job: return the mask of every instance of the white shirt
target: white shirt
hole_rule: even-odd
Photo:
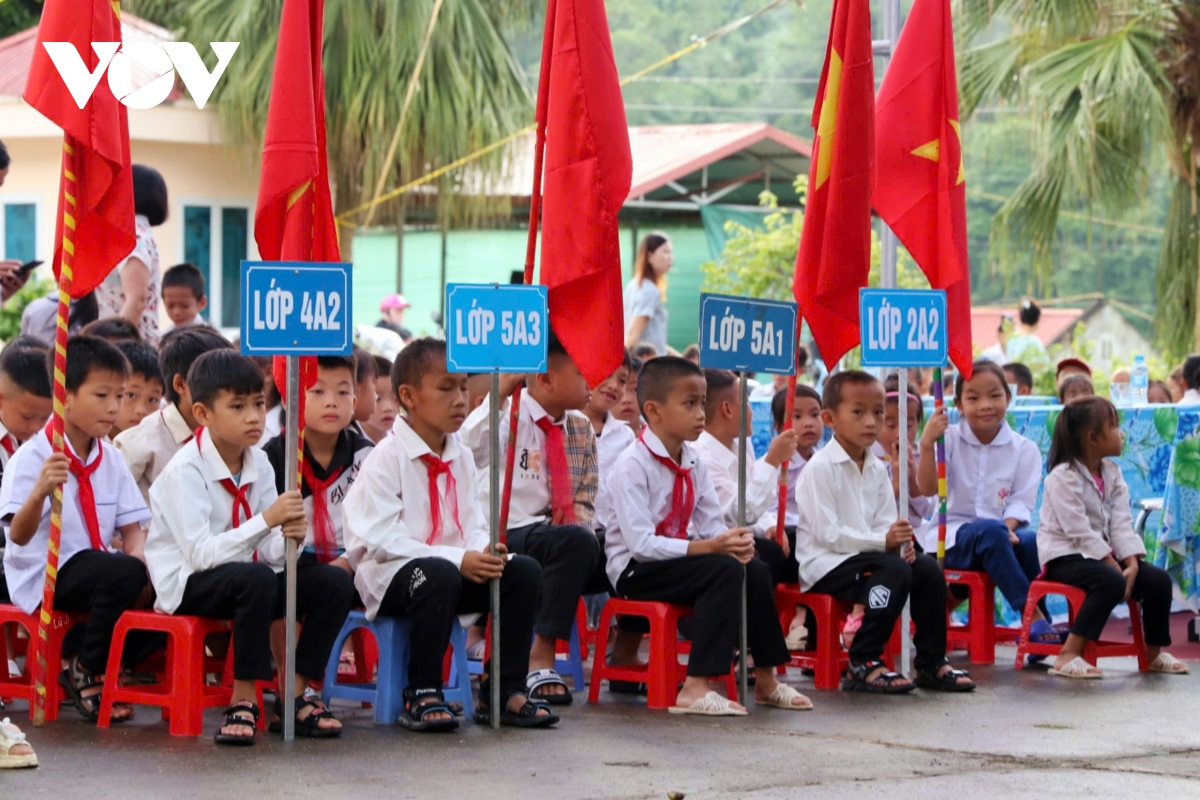
[[[10,434],[2,422],[0,422],[0,442],[7,438],[9,439],[9,444],[14,447],[14,450],[19,447],[21,443],[17,441],[16,437]],[[0,475],[1,477],[11,457],[6,448],[0,445]]]
[[[937,498],[909,493],[909,511],[908,518],[915,531],[919,531],[925,522],[936,509],[937,505]],[[882,444],[877,441],[872,447],[872,452],[885,464],[890,481],[892,479],[894,466]],[[919,443],[914,445],[914,460],[919,462]],[[895,501],[899,502],[898,496]]]
[[[637,438],[628,423],[618,420],[608,412],[602,433],[596,435],[596,442],[598,466],[598,488],[595,503],[596,521],[611,513],[611,499],[608,487],[608,479],[611,474],[617,459],[628,446],[635,443]]]
[[[150,493],[153,516],[145,548],[146,562],[157,596],[155,607],[161,612],[174,613],[181,603],[188,578],[193,574],[231,563],[250,562],[257,551],[259,561],[281,573],[285,560],[285,542],[279,529],[268,527],[262,515],[277,499],[274,472],[267,457],[258,447],[244,450],[240,485],[250,484],[247,499],[252,516],[232,528],[234,498],[219,482],[233,477],[205,428],[198,443],[189,443],[172,458],[153,485]]]
[[[1180,401],[1177,405],[1181,407],[1186,406],[1193,406],[1200,405],[1200,391],[1190,388],[1185,390],[1184,394]]]
[[[639,286],[636,276],[625,286],[623,299],[624,317],[624,327],[627,332],[635,317],[644,316],[648,318],[638,343],[647,343],[656,347],[659,356],[667,354],[667,314],[660,290],[653,280],[643,279]]]
[[[800,476],[796,491],[798,514],[795,557],[799,565],[800,584],[809,590],[823,577],[853,555],[864,552],[876,552],[885,550],[887,531],[897,518],[896,504],[886,467],[868,448],[861,471],[835,438],[809,460]]]
[[[147,505],[150,501],[150,488],[179,449],[195,435],[174,403],[167,402],[160,411],[148,415],[137,425],[120,433],[114,441],[114,445],[124,458]]]
[[[402,416],[396,418],[391,435],[382,440],[365,459],[359,475],[343,502],[346,513],[346,554],[355,571],[355,583],[365,605],[367,619],[375,619],[384,596],[399,570],[412,559],[436,557],[446,559],[460,568],[465,551],[483,552],[490,544],[489,530],[480,500],[482,487],[471,455],[452,434],[447,436],[441,459],[449,464],[455,482],[460,530],[446,501],[448,476],[438,477],[443,535],[440,545],[426,544],[432,530],[428,471],[420,456],[433,453]]]
[[[990,347],[986,349],[980,354],[980,358],[989,360],[1002,367],[1010,362],[1003,345],[998,341]]]
[[[1036,503],[1043,470],[1042,458],[1038,445],[1017,433],[1005,422],[991,444],[982,445],[966,422],[949,426],[945,435],[945,446],[947,469],[947,526],[946,549],[954,547],[957,530],[964,525],[982,519],[1002,520],[1013,518],[1024,524],[1030,521]],[[936,552],[938,524],[935,516],[925,521],[916,538],[926,552]]]
[[[188,326],[206,326],[209,324],[200,313],[197,313],[193,319],[185,324]],[[164,329],[164,334],[173,330],[178,327],[175,323],[169,321]]]
[[[706,430],[693,445],[697,455],[704,464],[714,487],[727,527],[736,527],[738,523],[738,456],[734,451],[726,447]],[[746,510],[746,522],[748,526],[754,525],[769,506],[772,498],[778,494],[778,470],[763,461],[753,460],[753,455],[747,455]]]
[[[115,531],[124,525],[146,522],[150,514],[127,467],[116,450],[101,440],[94,440],[85,464],[91,464],[98,458],[103,459],[91,477],[101,540],[108,549]],[[23,546],[12,543],[7,527],[4,534],[8,540],[4,552],[4,572],[13,604],[30,614],[41,604],[48,552],[51,498],[44,502],[38,529],[33,538]],[[8,525],[32,492],[45,461],[54,452],[45,431],[48,427],[20,447],[7,464],[0,489],[0,520]],[[81,509],[77,479],[71,474],[64,486],[59,564],[60,569],[78,552],[91,549],[91,543]],[[68,439],[65,446],[74,452]]]
[[[787,491],[787,500],[784,513],[784,525],[795,527],[798,521],[798,510],[796,502],[796,490],[801,472],[808,461],[797,451],[788,462]],[[774,537],[778,520],[778,470],[772,468],[776,483],[766,509],[754,524],[754,532],[759,536]],[[759,463],[766,464],[760,458]]]
[[[690,443],[683,442],[680,466],[691,471],[696,498],[687,540],[655,535],[655,528],[671,511],[675,475],[668,467],[655,459],[650,451],[664,458],[669,457],[660,439],[647,426],[643,433],[643,443],[626,449],[618,459],[610,480],[612,506],[610,516],[601,522],[605,527],[606,572],[614,587],[631,560],[642,562],[670,560],[686,556],[690,539],[711,539],[728,529],[707,470]]]
[[[259,447],[263,447],[272,439],[280,434],[283,428],[283,416],[284,408],[281,404],[267,411],[264,426],[264,432],[257,445]],[[361,425],[357,430],[362,433]],[[357,425],[356,421],[353,424]]]

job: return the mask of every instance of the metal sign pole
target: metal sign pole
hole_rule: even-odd
[[[499,525],[500,477],[499,408],[500,376],[499,371],[492,371],[491,381],[489,420],[490,442],[490,527],[491,553],[496,554],[499,541]],[[491,728],[498,729],[500,725],[500,636],[500,579],[494,579],[490,581],[491,607],[490,675],[491,689],[490,706],[491,712]]]
[[[746,494],[747,444],[748,428],[746,411],[748,399],[746,370],[740,370],[739,375],[739,399],[738,488],[738,504],[737,519],[739,527],[746,527]],[[741,597],[739,655],[740,667],[739,700],[744,705],[748,705],[748,663],[747,659],[748,641],[748,631],[747,570],[744,569]]]
[[[899,378],[898,417],[898,443],[897,454],[898,464],[893,467],[898,470],[899,480],[899,519],[908,519],[909,498],[908,441],[908,423],[907,419],[908,399],[908,368],[899,368],[898,373]],[[901,618],[901,662],[897,671],[906,676],[911,662],[911,601],[906,599]],[[907,547],[911,548],[915,546],[910,542]]]
[[[283,716],[282,723],[284,741],[292,741],[294,737],[294,722],[296,689],[295,680],[297,565],[297,542],[289,537],[286,541],[286,645],[285,650]],[[288,490],[299,490],[299,419],[300,360],[298,356],[288,356],[286,364],[286,408],[293,418],[286,431],[285,466]]]

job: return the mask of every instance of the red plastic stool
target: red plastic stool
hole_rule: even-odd
[[[1057,656],[1061,650],[1061,644],[1033,642],[1028,640],[1038,601],[1049,595],[1058,595],[1066,598],[1069,619],[1072,623],[1087,595],[1084,590],[1061,583],[1038,579],[1032,582],[1024,610],[1022,627],[1017,641],[1016,668],[1022,669],[1027,655]],[[1137,657],[1139,671],[1147,672],[1149,667],[1144,640],[1142,621],[1139,604],[1132,599],[1127,602],[1129,610],[1133,639],[1130,643],[1106,641],[1088,642],[1084,650],[1083,658],[1094,667],[1100,657],[1133,656]]]
[[[678,686],[687,676],[687,666],[679,662],[679,656],[683,650],[678,640],[678,622],[680,618],[694,615],[692,607],[666,603],[612,598],[607,601],[602,613],[594,650],[592,674],[588,702],[597,703],[602,680],[623,680],[647,683],[647,707],[653,709],[666,709],[674,704]],[[640,616],[648,619],[650,624],[650,651],[648,664],[612,666],[606,664],[605,644],[608,640],[612,618],[618,615]],[[728,699],[737,702],[737,683],[732,668],[724,677]]]
[[[1004,627],[995,625],[995,585],[988,574],[982,571],[946,569],[945,574],[946,584],[966,586],[968,593],[968,621],[966,626],[950,625],[947,631],[947,649],[966,649],[972,664],[993,664],[995,660],[995,646],[997,642],[1017,641],[1021,629]]]
[[[232,688],[227,679],[217,686],[206,685],[204,642],[207,635],[229,631],[232,627],[230,621],[141,611],[126,611],[115,626],[105,677],[105,684],[98,722],[100,728],[109,728],[114,703],[126,703],[162,707],[164,718],[169,719],[169,734],[177,736],[199,736],[202,731],[203,709],[230,703]],[[161,683],[148,686],[120,686],[121,657],[127,635],[133,630],[162,632],[168,635],[166,666]],[[232,644],[227,658],[232,660]]]
[[[814,615],[817,625],[817,638],[816,647],[791,654],[790,666],[803,669],[812,669],[815,673],[814,686],[819,689],[835,689],[839,687],[841,674],[848,666],[849,658],[841,643],[841,630],[852,609],[852,603],[840,600],[830,595],[802,592],[797,584],[779,586],[776,591],[776,604],[779,611],[781,629],[787,632],[796,613],[796,606],[805,606]],[[779,672],[786,672],[785,667],[780,666]]]
[[[26,700],[29,704],[29,714],[33,716],[35,690],[32,677],[36,656],[35,649],[40,641],[38,611],[33,615],[25,614],[20,608],[10,605],[0,605],[0,629],[10,624],[24,628],[29,636],[25,674],[19,677],[8,674],[7,657],[1,657],[4,679],[0,681],[0,697]],[[58,718],[59,705],[66,696],[57,681],[61,668],[63,640],[70,629],[88,620],[88,614],[52,612],[46,639],[40,646],[46,647],[46,659],[48,666],[45,719],[52,722]]]
[[[579,644],[580,658],[586,661],[589,655],[589,646],[595,646],[597,632],[588,627],[588,616],[586,606],[582,598],[581,598],[577,607],[576,618],[576,625]],[[570,641],[556,640],[556,655],[569,655]]]

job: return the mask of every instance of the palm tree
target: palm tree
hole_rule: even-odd
[[[528,83],[505,38],[505,33],[533,18],[541,3],[536,0],[446,0],[439,14],[412,103],[404,119],[396,159],[383,163],[400,117],[401,106],[436,0],[325,0],[324,61],[330,169],[337,213],[372,199],[377,177],[385,171],[389,188],[463,156],[528,124],[532,118],[532,99]],[[258,153],[265,123],[282,0],[189,0],[181,5],[171,0],[129,0],[123,5],[133,12],[166,19],[181,39],[194,43],[203,54],[209,41],[240,41],[235,63],[213,92],[225,130],[248,153]],[[464,193],[454,192],[453,177],[439,184],[434,210],[441,220],[482,209]],[[403,220],[404,206],[391,202],[375,218],[381,225]],[[353,228],[341,228],[343,256],[349,258]],[[497,153],[480,168],[492,171],[501,167]]]
[[[1030,248],[1041,285],[1048,279],[1060,212],[1077,205],[1118,216],[1144,194],[1149,172],[1166,161],[1172,170],[1173,190],[1159,259],[1156,334],[1165,354],[1178,355],[1200,345],[1200,317],[1196,313],[1197,283],[1200,278],[1200,218],[1194,138],[1200,131],[1200,0],[1053,0],[956,0],[962,116],[966,117],[987,100],[1017,104],[1032,118],[1037,157],[1029,175],[1003,205],[993,221],[992,239],[1002,262],[1014,247]]]

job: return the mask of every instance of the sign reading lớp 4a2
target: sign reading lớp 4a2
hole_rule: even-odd
[[[248,355],[351,355],[353,351],[351,264],[335,262],[286,262],[242,261],[241,288],[241,353]]]

